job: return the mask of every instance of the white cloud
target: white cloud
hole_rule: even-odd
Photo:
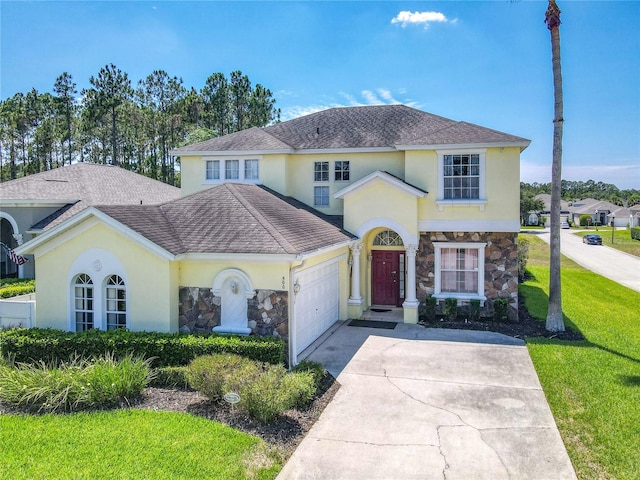
[[[444,23],[450,22],[443,13],[430,11],[431,12],[420,12],[400,11],[398,15],[391,20],[392,24],[400,23],[403,28],[409,25],[424,25],[425,30],[430,24],[435,22]]]
[[[327,102],[323,104],[318,104],[303,106],[282,107],[281,120],[284,121],[289,120],[330,108],[377,105],[402,104],[415,108],[421,108],[420,104],[408,98],[404,98],[400,100],[396,99],[392,91],[384,88],[380,88],[373,90],[364,90],[359,93],[360,96],[341,91],[337,94],[345,100],[341,102]],[[396,94],[403,95],[406,93],[406,89],[399,89]]]

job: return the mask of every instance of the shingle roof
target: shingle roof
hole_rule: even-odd
[[[157,204],[180,198],[180,189],[112,165],[77,163],[72,165],[58,168],[13,180],[0,183],[0,202],[20,200],[42,201],[64,201],[69,203],[31,228],[37,229],[49,229],[89,206],[101,204]]]
[[[198,253],[302,254],[347,241],[354,237],[295,201],[290,202],[264,187],[247,184],[225,183],[162,205],[97,206],[98,209],[173,254]]]
[[[526,139],[469,123],[452,120],[403,105],[380,105],[378,106],[344,107],[329,109],[263,128],[253,128],[203,142],[175,149],[174,153],[178,155],[183,152],[222,151],[263,151],[289,149],[294,150],[320,149],[373,148],[395,148],[399,145],[446,145],[502,143],[519,145],[526,147],[530,141]]]

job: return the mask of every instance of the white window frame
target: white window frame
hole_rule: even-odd
[[[317,161],[312,165],[314,166],[313,171],[313,178],[314,182],[329,182],[330,178],[330,166],[329,161]],[[322,178],[326,175],[326,178]],[[323,168],[326,167],[326,170]]]
[[[350,161],[346,161],[342,160],[343,161],[334,161],[334,181],[339,182],[346,182],[350,181]],[[338,168],[338,164],[340,164],[340,168]],[[346,178],[344,178],[346,174]]]
[[[435,249],[435,264],[434,271],[435,278],[434,287],[434,297],[439,299],[456,298],[459,300],[468,300],[475,299],[484,302],[486,298],[484,291],[485,253],[486,243],[476,242],[432,242]],[[478,287],[476,293],[462,292],[442,292],[442,269],[441,265],[442,261],[442,249],[474,249],[478,250],[478,267],[477,271],[478,277],[477,281]]]
[[[86,330],[90,329],[95,328],[95,321],[96,315],[95,306],[95,284],[91,276],[85,273],[80,273],[76,275],[72,286],[74,304],[73,302],[73,331],[78,332],[85,330],[78,330],[78,324],[77,317],[78,313],[82,314],[85,318],[82,324],[87,326]],[[81,277],[86,277],[87,281],[80,282]],[[79,288],[81,291],[81,296],[78,296],[77,291]],[[82,303],[81,308],[78,308],[78,300]],[[90,316],[90,322],[86,321],[86,317],[86,316]],[[87,291],[91,291],[91,296],[87,295]]]
[[[314,202],[314,207],[330,207],[330,190],[328,185],[317,185],[319,186],[314,186],[314,197],[313,204]],[[321,191],[325,191],[322,189],[326,189],[326,199],[326,203],[317,203],[317,199],[320,198],[324,198],[325,196],[323,195],[319,195],[315,192]]]
[[[204,164],[204,177],[203,184],[219,184],[227,182],[260,184],[260,168],[261,156],[253,156],[249,157],[239,156],[226,156],[215,158],[203,158]],[[237,162],[237,178],[228,178],[229,173],[228,162]]]
[[[240,159],[226,159],[224,162],[224,180],[240,180],[240,170],[241,172],[240,163]]]
[[[483,212],[487,202],[486,199],[486,149],[458,149],[456,150],[437,150],[438,162],[438,190],[436,204],[441,212],[446,207],[461,207],[478,206]],[[444,183],[444,155],[479,155],[479,199],[444,199],[445,192]]]
[[[206,160],[205,165],[205,177],[207,181],[216,181],[220,180],[220,160]]]
[[[104,294],[104,322],[105,330],[111,330],[119,328],[126,328],[128,325],[128,317],[127,313],[128,309],[127,294],[126,284],[123,278],[118,275],[115,274],[107,276],[105,279]],[[115,328],[109,321],[110,315],[115,315],[116,319]],[[124,325],[119,325],[118,317],[124,317]],[[115,309],[109,304],[115,301]],[[115,292],[115,297],[110,297],[111,292]],[[119,298],[119,292],[122,292],[123,298]],[[124,310],[121,309],[122,304],[124,304]],[[111,283],[112,280],[119,283]]]

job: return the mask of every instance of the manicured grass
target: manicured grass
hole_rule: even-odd
[[[576,232],[575,234],[582,237],[587,234],[598,233],[602,238],[603,244],[612,247],[629,254],[640,257],[640,241],[631,238],[631,234],[630,230],[622,229],[616,229],[614,235],[614,240],[612,244],[612,235],[610,227],[599,227],[597,233],[594,227],[592,227],[588,230]]]
[[[576,342],[541,339],[529,339],[527,345],[543,388],[572,461],[580,479],[640,479],[640,316],[639,312],[640,294],[593,273],[562,257],[562,286],[565,323],[581,331],[586,341]],[[540,319],[546,318],[549,273],[548,264],[548,246],[541,240],[527,236],[530,240],[530,259],[528,269],[534,278],[521,285],[520,291],[524,296],[530,313]]]
[[[273,479],[282,466],[281,462],[262,440],[200,417],[180,413],[133,410],[120,410],[66,415],[0,415],[0,479],[93,479]]]

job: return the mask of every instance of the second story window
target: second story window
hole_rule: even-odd
[[[329,181],[329,162],[323,162],[314,162],[314,181],[316,182]]]
[[[206,180],[220,180],[220,164],[219,160],[207,160],[206,163]]]
[[[239,160],[225,160],[225,179],[230,180],[235,180],[239,179]]]
[[[349,161],[335,161],[334,170],[334,181],[350,181],[350,170]]]
[[[314,206],[329,206],[329,186],[315,186],[314,189]]]
[[[477,154],[458,154],[456,155],[443,155],[443,165],[444,199],[480,199],[480,156]]]
[[[244,161],[244,176],[245,180],[258,180],[259,176],[258,167],[258,159],[249,159]]]

